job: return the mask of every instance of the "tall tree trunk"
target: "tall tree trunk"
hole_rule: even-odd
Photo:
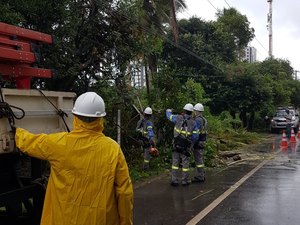
[[[254,123],[255,113],[253,110],[250,114],[250,117],[248,123],[248,127],[247,127],[249,131],[253,130],[254,126]]]
[[[149,81],[151,84],[151,80],[152,80],[155,73],[157,73],[157,58],[155,54],[152,54],[147,57],[147,58],[149,66],[150,73],[151,77],[150,77]]]
[[[179,34],[177,21],[176,16],[176,11],[175,0],[169,0],[170,2],[170,20],[171,20],[170,22],[172,29],[176,45],[177,43],[178,45],[178,38]]]
[[[241,110],[240,114],[240,118],[242,122],[243,126],[243,127],[247,128],[247,115],[246,111],[242,110]]]
[[[149,74],[147,69],[147,65],[145,62],[145,79],[146,85],[147,97],[148,105],[151,105],[150,98],[150,89],[149,78]]]

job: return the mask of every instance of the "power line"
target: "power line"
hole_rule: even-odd
[[[233,61],[232,60],[232,58],[230,58],[227,56],[223,54],[220,56],[223,56],[221,57],[225,59],[225,57],[228,61],[229,62]],[[192,32],[188,31],[185,29],[181,27],[179,27],[179,30],[181,30],[189,34],[190,33]],[[215,34],[215,32],[212,33]]]
[[[188,31],[185,29],[181,27],[179,27],[179,29],[187,33],[190,33],[190,31]],[[226,58],[228,61],[229,62],[233,60],[231,59],[225,55],[222,55],[222,57]],[[192,16],[187,12],[189,11],[183,10],[185,12],[189,15],[190,19]],[[215,6],[209,1],[210,4],[217,10]],[[223,72],[222,69],[221,71]]]
[[[170,44],[175,47],[181,50],[203,62],[210,65],[216,69],[222,72],[224,71],[212,63],[198,55],[186,47],[183,46],[175,43],[165,36],[162,36],[160,33],[160,36],[164,39]],[[143,27],[139,24],[138,24],[144,31],[149,32],[148,28]],[[218,11],[216,7],[214,6],[210,0],[207,0],[216,11]],[[190,32],[181,27],[178,28],[184,31],[184,32],[188,33]],[[266,50],[264,46],[260,43],[258,39],[255,36],[255,38],[260,45]],[[187,10],[183,10],[183,12],[185,12],[191,17],[192,17],[188,12]],[[226,4],[230,7],[231,7],[227,1],[225,0],[224,0]],[[223,57],[227,58],[230,62],[232,60],[226,56]],[[153,23],[158,26],[160,25],[155,22]],[[258,50],[257,51],[261,56],[263,56]],[[122,15],[128,19],[131,19],[129,18],[124,15]],[[188,47],[190,47],[189,45]]]
[[[208,64],[212,65],[212,66],[217,68],[219,70],[223,72],[222,70],[218,68],[214,65],[208,61],[204,59],[199,56],[197,57],[200,57],[200,60],[207,63]],[[227,59],[229,63],[231,61],[233,60],[225,55],[222,55],[222,57]],[[179,29],[187,33],[190,33],[190,31],[188,31],[182,27],[178,27]],[[185,12],[190,16],[188,17],[192,17],[187,10],[183,10],[183,12]],[[215,6],[208,0],[211,5],[217,10]],[[176,46],[174,45],[174,47],[178,47]],[[184,46],[180,46],[183,47],[184,49]],[[186,53],[188,53],[187,51]]]
[[[229,62],[233,60],[231,59],[225,55],[222,55],[222,57],[227,59]],[[190,32],[181,27],[179,27],[179,29],[186,32],[186,33],[190,33]],[[218,11],[216,7],[208,0],[208,2],[212,5],[214,9]],[[187,12],[189,11],[186,11],[188,15],[191,15]],[[228,2],[227,4],[229,5]]]
[[[188,17],[192,17],[192,15],[190,15],[188,11],[183,10],[183,12],[186,12],[188,16]],[[182,6],[182,9],[186,9],[185,8],[180,2],[181,1],[177,2]],[[179,11],[179,13],[182,13],[182,11]]]
[[[187,11],[185,12],[178,12],[181,14],[185,17],[190,18],[192,17]]]
[[[177,44],[161,33],[155,33],[164,39],[170,44],[175,47],[181,50],[194,57],[203,62],[224,73],[224,71],[217,66],[205,59],[198,55],[194,52],[189,49],[184,47],[181,45]],[[148,32],[146,33],[151,33],[151,32],[147,27],[143,26],[138,23],[134,21],[131,21],[134,23],[139,26],[142,30]],[[128,20],[130,21],[130,18],[127,16],[123,14],[122,15],[117,11],[113,12],[109,12],[112,14],[115,13],[124,17]],[[160,25],[154,22],[155,25],[159,26]]]
[[[216,66],[212,63],[205,59],[201,57],[192,51],[185,47],[181,45],[176,44],[176,43],[171,41],[171,40],[164,36],[163,38],[168,42],[174,46],[175,47],[179,49],[180,49],[188,54],[189,54],[200,60],[205,63],[210,65],[218,70],[222,72],[224,72],[223,70]],[[179,29],[187,33],[191,33],[185,29],[181,27],[179,27]],[[208,1],[212,6],[216,11],[218,9],[208,0]],[[225,55],[222,56],[230,61],[233,60],[229,58]],[[185,12],[191,17],[192,17],[188,12],[187,10],[183,10],[183,12]],[[266,50],[263,45],[259,42],[257,38],[255,38],[265,50]],[[227,4],[230,8],[231,7],[226,0],[224,0]],[[258,50],[257,51],[261,56],[263,56]],[[154,24],[158,25],[157,23]],[[188,47],[190,47],[189,45]]]
[[[256,35],[254,38],[264,50],[268,53],[268,51],[263,45],[257,38]],[[228,0],[224,0],[224,1],[229,8],[233,7],[226,1]]]
[[[264,50],[268,53],[268,51],[261,43],[257,38],[256,35],[254,38]],[[231,7],[227,1],[228,0],[224,0],[225,4],[226,3],[229,8],[231,8]]]
[[[210,0],[207,0],[212,7],[217,11],[219,10],[212,4]]]
[[[255,40],[261,45],[264,50],[268,53],[268,50],[263,46],[259,40],[255,37]]]
[[[261,52],[256,49],[257,52],[261,57],[265,57],[264,56]]]
[[[205,63],[212,66],[214,68],[220,71],[220,72],[224,73],[224,71],[210,62],[203,58],[198,55],[190,50],[178,44],[177,44],[166,37],[163,37],[167,42],[175,47],[176,47],[181,50],[200,60]]]
[[[268,53],[268,51],[263,44],[259,41],[257,37],[255,36],[254,38],[263,49]],[[214,6],[210,0],[207,0],[212,7],[217,11],[218,11],[217,7]],[[229,8],[233,7],[226,1],[228,0],[224,0],[224,1]],[[189,15],[190,15],[188,12],[186,13]]]
[[[228,7],[231,8],[231,7],[226,0],[224,0]]]

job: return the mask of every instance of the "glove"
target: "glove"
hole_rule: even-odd
[[[172,112],[172,110],[171,109],[167,109],[166,112]]]

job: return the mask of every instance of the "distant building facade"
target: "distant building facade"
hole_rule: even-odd
[[[256,48],[249,46],[248,45],[245,49],[245,53],[244,60],[250,63],[253,63],[257,61],[257,52]]]

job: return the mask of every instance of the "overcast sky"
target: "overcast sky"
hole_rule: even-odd
[[[196,16],[206,20],[215,20],[216,8],[219,9],[227,8],[230,6],[236,8],[241,14],[246,15],[250,23],[250,26],[255,29],[255,36],[257,37],[249,44],[257,49],[257,57],[259,61],[261,61],[268,57],[269,43],[269,32],[266,27],[267,23],[267,15],[269,12],[269,3],[265,0],[186,0],[188,9],[178,14],[179,19],[182,18],[188,18],[192,16]],[[275,58],[279,58],[288,59],[295,70],[300,70],[300,0],[273,0],[273,54]]]

